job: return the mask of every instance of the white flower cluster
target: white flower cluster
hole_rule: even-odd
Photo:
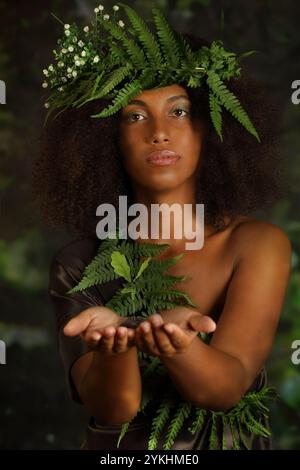
[[[51,63],[48,68],[43,70],[46,79],[42,84],[42,88],[56,87],[59,92],[64,91],[64,86],[61,86],[71,80],[76,79],[80,74],[82,67],[89,63],[90,64],[98,64],[101,60],[99,55],[89,40],[90,26],[84,26],[81,34],[76,25],[64,24],[64,32],[65,38],[58,41],[61,47],[60,52],[53,51],[56,61],[56,68]],[[104,6],[100,4],[94,10],[96,16],[103,13]],[[114,16],[120,9],[118,5],[112,6],[113,14]],[[119,27],[124,28],[125,24],[122,20],[118,20],[117,23]],[[111,18],[109,14],[105,13],[103,16],[103,20],[108,20]],[[51,105],[48,101],[44,106],[48,109]],[[85,38],[80,39],[80,36],[85,32]]]

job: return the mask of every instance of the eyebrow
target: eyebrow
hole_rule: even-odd
[[[173,96],[168,98],[166,101],[167,102],[172,102],[177,100],[181,98],[184,98],[185,100],[189,100],[189,99],[187,95],[176,95],[178,96]],[[128,103],[128,105],[135,104],[141,105],[144,106],[148,106],[146,105],[148,104],[141,100],[135,99]]]

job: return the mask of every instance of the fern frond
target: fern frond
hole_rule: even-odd
[[[178,406],[174,416],[168,429],[166,439],[163,445],[163,449],[170,450],[174,444],[175,440],[183,426],[184,422],[189,416],[192,410],[192,404],[187,401],[183,402]]]
[[[243,126],[260,142],[260,139],[257,132],[248,115],[241,105],[238,99],[226,86],[220,79],[218,75],[214,71],[210,70],[207,74],[207,83],[210,88],[219,101],[240,123]]]
[[[119,5],[123,7],[132,25],[133,29],[137,34],[139,39],[144,46],[145,52],[152,67],[156,68],[158,63],[163,61],[159,47],[156,41],[154,36],[146,24],[143,20],[132,8],[125,4],[119,2]]]
[[[113,37],[121,42],[128,55],[131,60],[132,64],[142,68],[146,66],[147,62],[145,55],[143,51],[133,40],[128,37],[123,28],[122,28],[117,24],[104,20],[99,17],[99,21],[104,28],[105,29],[110,32]]]
[[[84,276],[82,280],[74,287],[67,292],[68,294],[72,294],[78,292],[79,292],[90,287],[91,287],[96,284],[100,284],[111,281],[118,278],[118,276],[114,271],[113,269],[105,268],[103,268],[100,273],[98,272],[94,272],[88,275],[89,276]]]
[[[118,439],[117,444],[117,448],[119,448],[120,443],[122,439],[123,439],[125,435],[128,430],[130,423],[124,423],[122,426]]]
[[[222,117],[221,112],[222,112],[220,104],[218,99],[213,93],[209,93],[209,97],[210,113],[213,124],[221,140],[222,141],[223,141],[222,132]]]
[[[212,412],[211,421],[211,426],[209,438],[209,449],[211,450],[215,449],[215,448],[217,444],[217,420],[216,413]]]
[[[164,62],[168,64],[170,68],[175,69],[180,65],[180,57],[179,46],[177,42],[176,38],[165,17],[161,10],[156,7],[152,8],[153,16],[157,31],[157,34],[159,38],[161,47],[164,57]]]
[[[148,450],[156,450],[160,436],[162,431],[166,424],[170,414],[172,408],[175,402],[171,400],[169,394],[166,394],[163,399],[157,411],[157,416],[153,419],[152,424],[152,429],[148,443]]]
[[[174,34],[176,38],[179,52],[181,59],[182,66],[189,68],[193,67],[194,61],[194,54],[190,46],[184,37],[181,32],[175,31],[174,30]]]
[[[128,104],[132,98],[142,91],[142,87],[139,80],[135,80],[131,83],[127,83],[118,93],[111,104],[105,109],[98,114],[90,116],[94,118],[104,117],[108,117],[112,115]]]
[[[112,72],[108,77],[105,83],[101,87],[101,91],[82,102],[76,106],[79,108],[89,102],[94,100],[99,99],[108,94],[124,80],[128,76],[132,73],[133,66],[130,63],[129,65],[120,67]]]

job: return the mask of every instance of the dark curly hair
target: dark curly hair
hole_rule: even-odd
[[[118,127],[120,111],[112,116],[104,119],[96,119],[89,117],[109,105],[109,101],[102,99],[90,103],[79,109],[71,108],[64,111],[55,119],[50,121],[42,131],[40,138],[40,155],[34,166],[32,182],[33,201],[38,204],[46,221],[52,226],[63,225],[69,232],[83,235],[94,232],[98,221],[95,214],[99,204],[110,203],[117,208],[119,195],[127,195],[130,203],[131,192],[130,181],[122,165],[118,145]],[[208,91],[206,86],[192,89],[180,84],[187,90],[191,103],[191,117],[206,122],[204,144],[201,151],[201,163],[198,175],[197,202],[205,204],[205,222],[220,230],[226,228],[225,219],[226,215],[232,222],[238,215],[246,215],[253,211],[269,206],[281,195],[280,180],[282,171],[279,156],[278,147],[275,140],[278,130],[278,112],[266,96],[261,85],[256,81],[242,74],[241,78],[229,81],[226,85],[239,99],[249,115],[261,138],[261,143],[257,142],[227,111],[223,110],[223,144],[212,125],[209,112]],[[184,36],[193,50],[210,43],[202,39],[185,33]]]

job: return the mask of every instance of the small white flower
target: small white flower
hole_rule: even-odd
[[[44,75],[47,76],[49,75],[49,73],[47,69],[44,69],[43,72]]]
[[[75,79],[77,76],[77,72],[75,71],[73,71],[72,74]]]
[[[95,8],[94,11],[97,15],[99,12],[99,8]]]
[[[118,23],[121,28],[122,28],[126,25],[125,24],[121,19]]]
[[[103,17],[104,20],[109,20],[110,16],[107,14],[106,13]]]
[[[70,31],[69,30],[65,30],[65,34],[66,36],[70,36]]]
[[[67,49],[63,48],[61,52],[64,54],[66,54],[67,53]]]
[[[118,11],[119,10],[119,6],[115,5],[114,4],[113,9],[114,11]]]
[[[71,72],[70,74],[69,72],[67,75],[68,78],[71,78],[72,76]]]
[[[104,10],[104,6],[100,4],[98,7],[99,11],[103,11]]]
[[[62,77],[62,82],[65,83],[67,82],[67,78],[66,77]]]
[[[86,55],[86,51],[82,51],[81,54],[82,57],[85,57]]]
[[[77,60],[76,59],[75,64],[76,66],[80,66],[81,65],[81,61]]]
[[[47,82],[43,82],[42,86],[43,88],[47,88],[48,87],[48,83]]]
[[[61,93],[63,91],[63,87],[59,87],[58,91],[59,90]]]
[[[68,66],[67,71],[68,73],[72,73],[73,69],[69,67]]]
[[[73,46],[69,46],[68,49],[69,52],[73,52],[74,51],[74,47]]]
[[[46,102],[44,105],[45,108],[49,108],[50,107],[50,103]]]
[[[76,54],[74,57],[74,61],[79,60],[79,56]]]
[[[83,41],[80,40],[78,43],[79,48],[80,47],[83,47],[84,45]]]
[[[82,60],[80,61],[81,65],[84,65],[86,63],[84,62],[86,61]]]
[[[96,55],[93,60],[94,63],[98,63],[100,59],[98,55]]]
[[[78,39],[75,35],[73,38],[73,43],[76,43]]]
[[[48,67],[48,70],[52,72],[53,70],[54,72],[54,68],[52,64]]]
[[[83,29],[84,32],[88,33],[89,31],[89,26],[85,26]]]
[[[70,25],[69,24],[65,24],[64,27],[67,31],[70,27]]]
[[[64,62],[60,61],[58,64],[58,67],[61,67],[59,68],[64,67]]]

